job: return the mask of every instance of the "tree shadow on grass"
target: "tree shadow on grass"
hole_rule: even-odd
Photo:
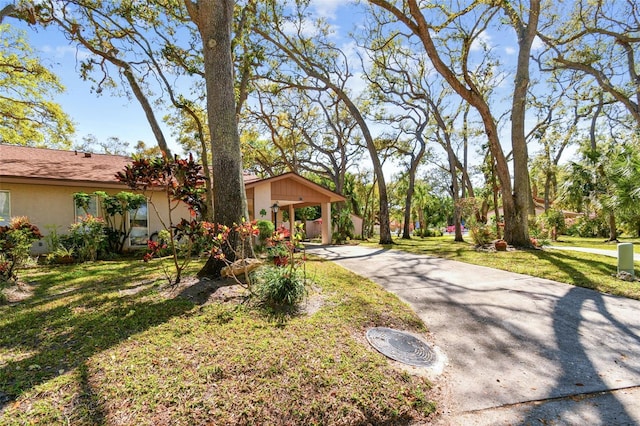
[[[596,290],[607,293],[636,299],[640,299],[640,294],[633,291],[632,286],[638,283],[631,283],[620,280],[618,284],[622,289],[598,281],[598,277],[606,276],[608,277],[612,276],[617,272],[616,259],[611,257],[601,256],[586,253],[559,251],[535,250],[533,252],[538,259],[551,263],[554,267],[563,272],[566,277],[563,281],[569,284]],[[589,269],[595,269],[596,273],[593,277],[585,273],[585,269],[579,269],[574,265],[584,263],[589,265]],[[587,260],[584,256],[588,256]]]
[[[95,277],[100,281],[68,283],[56,274],[65,276],[72,281],[73,270],[67,268],[62,275],[59,270],[36,277],[42,284],[31,300],[11,307],[0,307],[0,354],[8,353],[0,367],[0,412],[19,396],[35,387],[72,370],[86,368],[85,362],[94,355],[118,344],[133,335],[145,331],[191,310],[194,304],[182,298],[164,300],[159,297],[150,297],[150,290],[132,294],[118,291],[128,286],[130,277],[142,275],[142,270],[132,275],[126,265]],[[89,388],[82,386],[85,393]]]
[[[80,422],[84,419],[90,419],[94,424],[99,425],[106,424],[106,414],[100,396],[96,391],[90,381],[89,368],[85,361],[78,368],[80,393],[77,398],[73,407],[74,412],[72,420],[77,418]]]

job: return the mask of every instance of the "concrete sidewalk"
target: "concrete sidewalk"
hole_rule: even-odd
[[[330,259],[360,275],[371,279],[397,295],[414,309],[429,328],[435,343],[449,359],[441,380],[448,390],[450,401],[444,401],[440,423],[448,425],[512,425],[516,424],[575,425],[640,425],[640,302],[601,294],[590,290],[542,279],[443,259],[394,251],[353,246],[309,247],[308,252]]]

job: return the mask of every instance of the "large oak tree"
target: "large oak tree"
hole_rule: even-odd
[[[420,40],[434,68],[458,94],[474,108],[482,119],[489,147],[496,163],[496,172],[502,192],[502,199],[505,227],[505,240],[516,246],[527,247],[531,245],[528,232],[528,211],[530,192],[527,149],[524,124],[527,93],[529,86],[529,58],[533,41],[537,31],[540,9],[540,0],[525,2],[498,2],[494,5],[486,2],[474,2],[464,8],[457,9],[457,4],[451,4],[435,6],[414,0],[397,1],[369,0],[371,4],[388,12],[393,18],[393,25],[400,24]],[[513,185],[507,158],[502,148],[496,117],[485,95],[475,83],[475,78],[469,71],[470,41],[485,29],[500,14],[504,14],[516,33],[519,47],[511,101],[511,140],[513,160]],[[454,52],[438,47],[439,32],[449,30],[457,25],[462,28],[464,23],[470,23],[472,30],[449,39],[461,43],[456,55],[444,56],[441,52]]]
[[[214,203],[214,221],[219,224],[230,226],[248,217],[248,211],[243,179],[242,160],[238,128],[234,87],[234,64],[232,56],[232,30],[234,7],[235,2],[231,0],[211,0],[195,1],[185,0],[185,4],[192,20],[198,29],[202,40],[207,99],[207,115],[211,138],[212,164]],[[224,264],[211,257],[199,274],[216,276]],[[233,254],[228,252],[229,257],[233,260]]]

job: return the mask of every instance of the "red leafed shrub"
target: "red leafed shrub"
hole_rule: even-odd
[[[22,266],[29,256],[32,243],[43,237],[38,228],[38,227],[30,223],[27,217],[14,217],[8,226],[0,226],[0,282],[16,282],[18,278],[17,273],[17,269]]]

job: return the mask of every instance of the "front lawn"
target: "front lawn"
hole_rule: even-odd
[[[615,251],[617,250],[617,242],[606,242],[604,238],[590,238],[576,237],[561,235],[556,242],[551,242],[550,245],[555,246],[590,248]],[[634,253],[640,253],[640,238],[619,237],[619,243],[634,243]]]
[[[307,262],[308,272],[314,283],[305,307],[306,311],[290,318],[274,317],[222,287],[207,300],[206,288],[212,283],[201,282],[184,293],[208,303],[199,304],[178,294],[159,289],[164,283],[157,259],[148,265],[136,260],[91,263],[60,267],[42,267],[23,272],[22,279],[29,284],[21,301],[0,306],[0,425],[89,425],[306,424],[378,424],[400,425],[429,420],[435,410],[434,393],[428,380],[400,369],[370,347],[363,334],[371,326],[386,326],[424,334],[426,328],[407,306],[381,288],[329,262],[314,260]],[[195,263],[189,273],[201,266]]]
[[[640,282],[625,282],[613,276],[617,271],[617,259],[613,257],[574,251],[558,250],[520,250],[500,252],[477,251],[469,236],[465,242],[455,242],[452,235],[442,237],[414,238],[407,240],[399,238],[394,239],[395,244],[384,247],[415,253],[434,256],[539,277],[597,290],[601,292],[640,300]],[[595,241],[583,241],[581,247],[615,248],[603,243],[599,246],[595,245]],[[640,268],[636,267],[635,276],[640,278]],[[568,245],[578,245],[577,240],[573,239]],[[372,246],[379,246],[374,243],[365,243]]]

